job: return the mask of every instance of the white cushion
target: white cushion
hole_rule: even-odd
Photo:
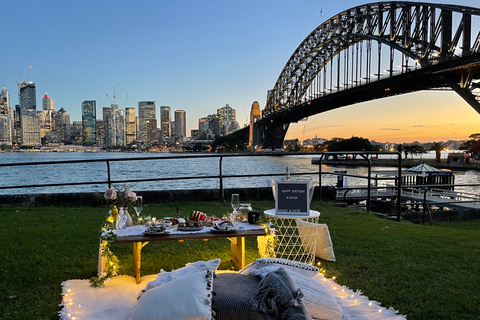
[[[318,258],[329,261],[334,261],[336,260],[330,235],[328,227],[326,224],[317,224],[297,219],[297,225],[300,237],[306,247],[310,242],[311,237],[316,235],[316,243],[315,256]]]
[[[267,274],[278,269],[280,267],[282,267],[289,271],[291,270],[305,275],[311,278],[315,277],[319,271],[317,267],[305,263],[278,258],[260,258],[245,267],[238,273],[264,277]]]
[[[161,286],[152,289],[145,292],[135,306],[128,320],[212,320],[211,300],[212,296],[212,287],[213,271],[200,271],[176,279]]]
[[[304,298],[303,301],[312,317],[315,319],[334,320],[340,320],[343,316],[343,309],[332,294],[328,290],[323,283],[312,279],[300,273],[293,271],[288,271],[288,273],[297,287],[301,289],[304,294]]]
[[[218,258],[207,261],[199,261],[192,263],[187,263],[186,266],[169,272],[165,272],[162,268],[160,271],[155,280],[149,282],[143,290],[139,294],[139,299],[142,295],[142,294],[151,289],[159,286],[169,282],[175,279],[200,271],[204,271],[209,270],[216,271],[221,262],[221,259]]]

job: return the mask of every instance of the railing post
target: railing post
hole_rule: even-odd
[[[401,210],[402,190],[402,166],[401,153],[399,152],[397,152],[398,162],[398,176],[397,195],[397,221],[400,222],[401,220]]]
[[[108,160],[106,161],[107,167],[107,177],[108,187],[110,190],[111,186],[111,180],[110,165],[110,164]]]
[[[222,205],[224,202],[224,197],[223,180],[223,171],[222,166],[223,160],[223,156],[220,156],[219,165],[219,175],[220,193],[220,198]]]
[[[318,198],[321,203],[322,200],[322,163],[324,155],[325,154],[321,154],[319,160],[319,194]]]

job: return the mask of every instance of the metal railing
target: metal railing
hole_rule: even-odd
[[[307,155],[304,153],[254,153],[250,154],[214,154],[188,155],[153,157],[129,158],[107,159],[74,160],[52,161],[17,163],[0,164],[0,168],[5,167],[33,166],[66,164],[87,163],[106,163],[106,179],[102,179],[79,182],[71,182],[17,185],[0,186],[0,190],[20,188],[37,188],[66,186],[85,185],[94,185],[105,184],[110,188],[115,184],[123,184],[139,182],[167,181],[184,180],[209,179],[218,179],[221,199],[222,204],[224,201],[224,180],[232,178],[264,177],[281,176],[285,176],[285,173],[266,173],[244,174],[225,174],[223,170],[223,161],[225,158],[240,157],[279,157],[301,155]],[[110,164],[116,162],[125,162],[155,160],[162,161],[179,159],[196,159],[194,158],[207,159],[212,159],[217,158],[219,162],[218,169],[218,174],[214,175],[185,176],[179,177],[157,177],[137,179],[112,179],[112,169]],[[309,172],[295,172],[289,171],[290,176],[313,175],[321,174],[317,171]],[[308,155],[321,153],[309,153]]]

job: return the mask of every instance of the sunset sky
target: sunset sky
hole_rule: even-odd
[[[480,132],[480,115],[458,95],[454,92],[436,91],[425,91],[348,106],[311,117],[306,121],[291,125],[286,138],[291,139],[296,138],[303,139],[315,137],[329,139],[333,137],[347,138],[357,136],[380,142],[400,143],[405,142],[428,142],[452,140],[468,140],[469,135]]]
[[[72,121],[81,121],[81,103],[85,100],[97,100],[97,118],[102,118],[102,108],[111,105],[106,93],[113,101],[113,84],[116,84],[116,101],[120,107],[138,107],[138,101],[156,100],[158,117],[160,106],[171,106],[172,110],[185,110],[187,115],[187,133],[198,127],[198,118],[214,113],[227,104],[237,110],[237,119],[241,126],[246,122],[253,101],[259,101],[261,108],[265,107],[267,90],[273,87],[286,62],[305,37],[325,20],[344,10],[373,1],[263,0],[222,1],[218,0],[201,1],[193,0],[164,1],[146,0],[91,0],[75,1],[53,0],[2,1],[2,40],[0,85],[5,85],[10,92],[12,108],[18,101],[16,81],[26,79],[30,65],[29,79],[37,84],[37,110],[41,108],[41,99],[46,91],[55,101],[55,109],[65,108],[70,114]],[[292,125],[287,138],[340,137],[348,138],[354,135],[382,142],[437,141],[451,139],[467,139],[470,134],[480,131],[480,116],[454,93],[432,92],[413,94],[354,105],[311,117],[308,121]],[[479,7],[479,0],[436,0],[440,2]]]

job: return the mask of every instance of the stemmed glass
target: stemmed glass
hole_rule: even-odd
[[[232,194],[231,201],[231,203],[233,211],[231,219],[230,219],[236,228],[238,223],[237,218],[237,211],[240,205],[239,194]]]
[[[137,217],[139,217],[141,212],[143,208],[143,197],[141,196],[137,196],[137,198],[135,202],[134,203],[134,208],[137,215]]]

